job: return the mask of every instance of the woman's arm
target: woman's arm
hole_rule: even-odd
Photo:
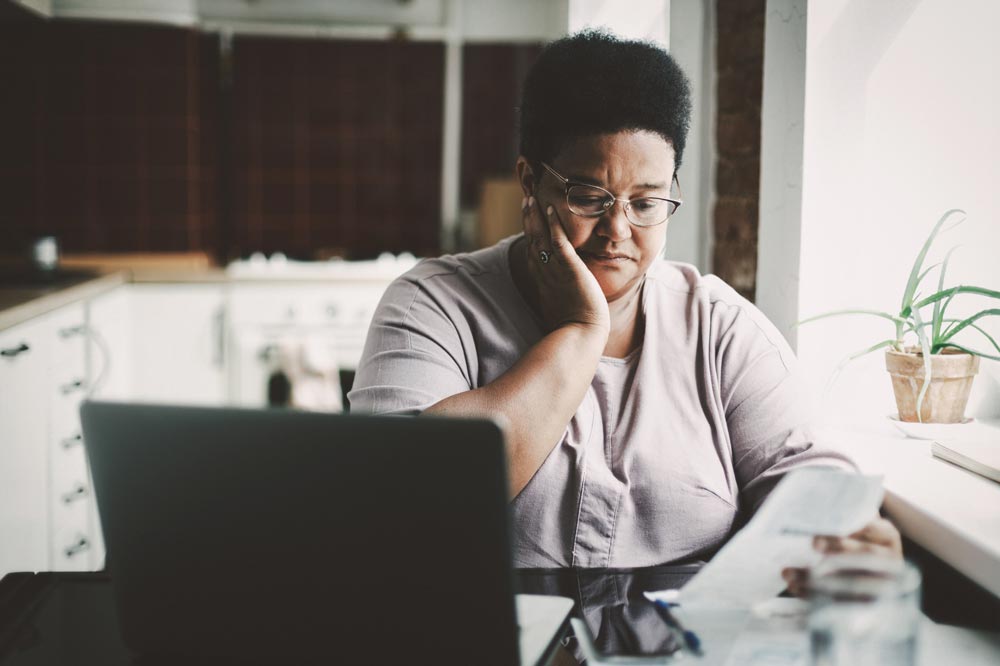
[[[479,388],[447,397],[422,413],[452,416],[472,416],[496,418],[506,424],[510,496],[515,497],[528,482],[563,435],[566,427],[578,408],[592,380],[608,334],[600,328],[571,323],[551,332],[530,349],[514,366],[491,383]]]
[[[610,324],[607,301],[596,280],[571,246],[553,208],[547,207],[544,222],[535,199],[531,197],[522,203],[523,221],[527,241],[514,261],[520,261],[529,284],[533,285],[538,309],[550,331],[505,373],[487,385],[446,398],[428,408],[423,414],[498,417],[507,424],[510,495],[515,497],[529,481],[558,442],[586,394],[608,339]],[[546,263],[539,261],[542,251],[552,254]]]

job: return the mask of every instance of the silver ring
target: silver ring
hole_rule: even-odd
[[[541,250],[543,251],[539,251],[539,256],[542,264],[546,264],[550,261],[551,253],[547,251]]]

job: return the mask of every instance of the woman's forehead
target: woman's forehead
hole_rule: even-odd
[[[675,155],[672,145],[659,134],[643,130],[625,130],[617,133],[579,137],[566,142],[553,161],[553,166],[566,177],[596,184],[612,181],[629,180],[629,184],[660,185],[668,184],[673,176]]]

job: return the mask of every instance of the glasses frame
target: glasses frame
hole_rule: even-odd
[[[545,162],[539,162],[545,169],[562,183],[565,189],[566,204],[572,214],[592,218],[599,217],[609,212],[613,207],[615,202],[621,202],[626,218],[630,224],[642,228],[654,227],[664,223],[679,209],[683,202],[681,198],[675,199],[664,197],[637,197],[633,199],[627,199],[616,197],[613,193],[602,187],[590,184],[573,181],[561,175]],[[655,199],[665,201],[674,204],[674,209],[661,221],[649,224],[637,222],[630,217],[631,202],[642,199]],[[610,200],[605,202],[603,211],[593,213],[579,213],[574,210],[569,201],[569,190],[575,186],[586,187],[599,190],[607,194]],[[676,184],[678,195],[682,195],[679,180],[675,172],[671,183]]]

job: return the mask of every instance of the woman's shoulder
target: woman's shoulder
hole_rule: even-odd
[[[647,273],[647,282],[653,286],[653,290],[662,298],[673,298],[688,301],[692,299],[702,300],[711,305],[734,306],[743,307],[752,305],[749,301],[738,293],[733,287],[714,274],[702,274],[696,266],[688,263],[660,259],[652,265]]]
[[[469,252],[449,254],[423,260],[390,284],[383,297],[380,309],[383,313],[388,310],[403,308],[409,320],[421,314],[434,313],[453,321],[487,317],[502,319],[524,316],[525,307],[512,279],[508,262],[509,247],[517,239],[515,235],[489,247]]]
[[[517,236],[511,236],[491,246],[473,251],[442,255],[437,257],[424,259],[400,277],[401,281],[413,284],[431,284],[442,281],[451,283],[478,278],[488,275],[509,276],[509,268],[507,260],[510,245],[516,240]]]
[[[690,329],[696,329],[713,340],[756,339],[769,348],[778,349],[784,357],[788,352],[786,340],[762,311],[730,285],[716,275],[703,275],[694,265],[660,259],[647,274],[647,283],[652,286],[648,298],[652,298],[659,315],[657,318],[662,326],[670,327],[682,322]]]

